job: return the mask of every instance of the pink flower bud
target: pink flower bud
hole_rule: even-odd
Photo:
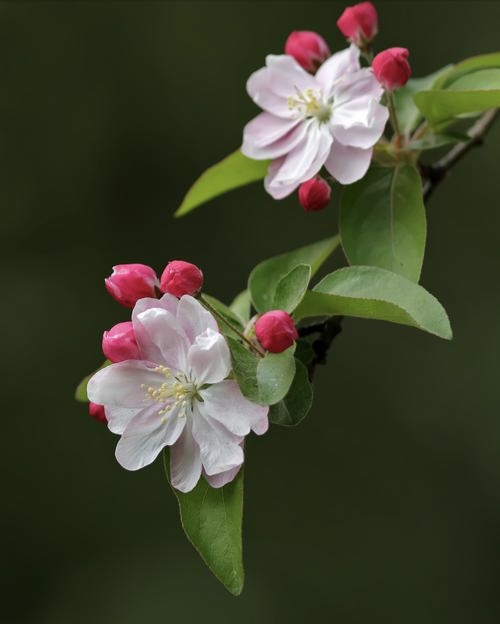
[[[394,47],[381,52],[374,57],[372,64],[373,71],[376,78],[385,89],[391,91],[399,88],[405,85],[412,73],[408,60],[409,52],[406,48]]]
[[[107,418],[105,414],[104,406],[89,401],[89,415],[96,420],[104,424],[108,422]]]
[[[106,358],[115,363],[126,360],[135,359],[140,359],[139,351],[132,322],[128,321],[119,323],[109,330],[104,332],[102,342],[102,349]]]
[[[301,184],[298,190],[298,196],[300,204],[306,212],[318,211],[324,209],[329,204],[331,193],[331,188],[327,182],[321,176],[317,176]]]
[[[294,31],[288,37],[285,44],[285,54],[293,57],[306,71],[315,72],[324,61],[332,55],[326,42],[318,33],[311,31]]]
[[[378,31],[378,16],[375,8],[371,2],[363,2],[353,6],[347,7],[337,21],[337,26],[345,37],[359,47],[362,47],[368,43],[374,38]]]
[[[156,273],[151,267],[141,264],[125,264],[114,266],[112,275],[105,280],[106,289],[113,298],[125,307],[132,308],[139,299],[147,297],[156,297],[156,289],[159,285],[158,279]]]
[[[257,338],[264,348],[273,353],[279,353],[291,346],[298,337],[298,333],[292,318],[288,313],[282,310],[273,310],[263,314],[258,319],[255,325],[255,333]]]
[[[162,292],[171,294],[179,298],[185,295],[197,295],[201,289],[203,284],[203,273],[196,265],[180,260],[175,260],[168,263],[162,274],[160,282],[160,288]]]

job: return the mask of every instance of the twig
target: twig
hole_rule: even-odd
[[[437,186],[442,182],[450,170],[472,149],[483,144],[485,135],[493,124],[500,113],[500,109],[492,109],[483,114],[479,119],[468,131],[469,141],[455,146],[442,158],[435,163],[427,167],[423,167],[422,171],[424,182],[423,197],[425,203],[434,191]]]
[[[308,372],[310,381],[312,381],[317,365],[325,365],[328,351],[333,341],[342,330],[342,316],[332,316],[323,322],[299,328],[299,337],[305,337],[317,333],[318,337],[311,343],[314,355],[308,366]]]

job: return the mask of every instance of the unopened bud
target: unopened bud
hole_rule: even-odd
[[[405,85],[412,73],[408,60],[409,52],[406,48],[394,47],[381,52],[374,57],[372,64],[373,72],[380,84],[387,90],[392,91]]]
[[[329,203],[331,195],[331,188],[327,182],[321,176],[317,176],[301,184],[298,190],[298,196],[300,204],[306,212],[318,211],[324,209]]]
[[[255,325],[255,335],[263,347],[268,351],[275,353],[279,353],[291,346],[298,337],[298,333],[292,318],[288,313],[282,310],[273,310],[263,314],[258,319]]]
[[[356,45],[361,48],[365,46],[374,38],[378,31],[378,16],[375,8],[371,2],[363,2],[353,6],[347,7],[337,21],[337,26],[345,37]]]
[[[102,349],[106,358],[115,363],[126,360],[135,359],[140,359],[139,351],[132,322],[121,322],[114,326],[108,331],[104,331],[102,342]]]
[[[311,31],[294,31],[288,37],[285,44],[285,54],[292,56],[306,71],[315,72],[324,61],[331,56],[331,52],[326,42],[318,33]]]
[[[158,279],[156,273],[151,267],[141,264],[125,264],[114,266],[112,275],[105,280],[106,289],[113,298],[125,307],[132,308],[139,299],[147,297],[156,297],[156,289],[159,285]]]
[[[160,288],[162,292],[171,294],[179,298],[185,295],[189,295],[196,296],[200,291],[203,284],[203,273],[197,266],[191,263],[179,260],[175,260],[168,263],[162,274],[160,282]]]
[[[89,415],[96,420],[104,424],[108,422],[107,418],[105,414],[104,406],[89,401],[89,405],[88,407],[89,411]]]

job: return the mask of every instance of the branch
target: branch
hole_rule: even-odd
[[[472,149],[483,144],[485,136],[493,124],[500,113],[500,109],[492,109],[483,114],[473,126],[467,132],[470,140],[468,142],[459,144],[452,148],[445,156],[433,164],[427,167],[422,167],[424,183],[423,197],[425,203],[432,194],[437,186],[444,180],[450,170]]]
[[[342,330],[342,316],[332,316],[323,322],[299,328],[299,337],[305,337],[317,333],[318,337],[311,343],[314,355],[308,366],[309,381],[312,381],[317,365],[322,365],[326,364],[327,353],[333,341]]]

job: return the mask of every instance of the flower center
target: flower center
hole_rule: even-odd
[[[197,394],[198,388],[182,374],[174,375],[171,370],[167,367],[159,365],[152,371],[161,374],[166,380],[156,387],[141,384],[141,389],[145,390],[145,396],[146,400],[152,400],[158,402],[163,406],[157,413],[164,418],[168,413],[174,409],[179,408],[178,417],[186,417],[186,409],[194,398],[198,398]]]
[[[297,95],[288,97],[287,101],[289,110],[295,110],[301,115],[306,118],[316,117],[320,123],[325,123],[330,119],[332,112],[332,102],[323,103],[320,92],[316,92],[312,89],[307,89],[304,91],[299,91],[297,88]]]

